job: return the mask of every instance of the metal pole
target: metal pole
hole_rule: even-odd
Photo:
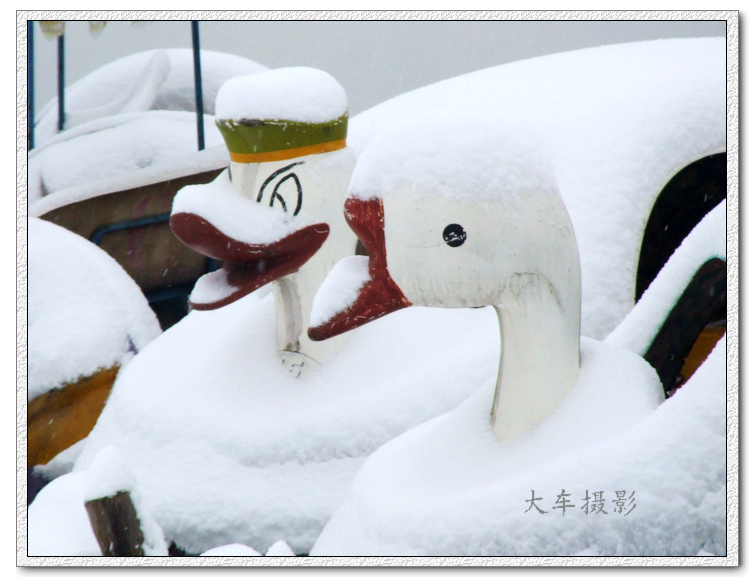
[[[198,150],[204,150],[205,146],[204,131],[202,82],[201,73],[199,34],[199,21],[191,21],[192,39],[194,63],[195,101],[196,105]]]
[[[64,34],[61,34],[57,40],[58,62],[58,130],[62,132],[65,122],[65,102],[64,98],[65,90],[65,57]]]
[[[30,150],[34,148],[34,128],[35,110],[34,77],[34,62],[33,27],[34,21],[27,21],[27,115],[27,149]]]

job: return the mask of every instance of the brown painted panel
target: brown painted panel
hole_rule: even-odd
[[[167,222],[112,232],[102,236],[101,247],[118,261],[145,293],[160,288],[193,282],[205,272],[206,259],[180,242],[172,233]],[[126,190],[105,194],[58,208],[45,214],[41,218],[64,227],[88,239],[100,228],[115,223],[161,215],[170,213],[175,195],[179,189],[188,185],[209,183],[220,173],[219,169]]]
[[[143,548],[144,538],[137,512],[129,492],[119,491],[115,495],[85,502],[85,506],[92,528],[101,550],[103,556],[146,556]]]

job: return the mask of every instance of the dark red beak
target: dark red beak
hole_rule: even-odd
[[[176,236],[189,247],[209,257],[226,262],[220,270],[200,278],[205,284],[205,294],[214,288],[217,292],[215,299],[206,299],[206,294],[201,302],[190,302],[191,307],[198,310],[210,310],[220,308],[249,294],[270,282],[295,272],[318,251],[329,235],[329,226],[325,223],[309,225],[275,242],[267,244],[252,244],[239,241],[226,235],[205,219],[194,213],[180,212],[170,216],[170,226]]]
[[[366,248],[369,258],[369,279],[362,288],[355,302],[348,308],[335,315],[327,321],[309,328],[308,335],[313,341],[321,341],[343,333],[395,311],[412,305],[388,273],[385,242],[383,202],[379,199],[363,200],[352,196],[345,201],[345,217],[347,222]]]

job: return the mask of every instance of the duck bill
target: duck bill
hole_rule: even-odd
[[[319,250],[329,235],[329,226],[325,223],[309,225],[275,242],[263,244],[246,243],[228,236],[202,217],[193,213],[181,212],[171,215],[170,226],[174,233],[184,244],[206,256],[224,262],[223,267],[217,271],[204,275],[198,280],[189,302],[191,307],[198,310],[211,310],[225,306],[253,292],[268,283],[297,271]]]
[[[385,242],[383,202],[379,199],[363,200],[351,196],[345,203],[345,213],[346,221],[364,245],[369,257],[369,278],[362,287],[355,301],[347,308],[326,321],[309,328],[308,335],[313,341],[321,341],[343,333],[370,322],[395,311],[412,305],[388,272]]]

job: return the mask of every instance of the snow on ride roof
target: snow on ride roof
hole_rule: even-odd
[[[254,244],[268,244],[278,241],[306,225],[308,216],[304,214],[295,217],[280,209],[262,205],[241,195],[232,185],[228,172],[224,171],[212,182],[208,184],[186,186],[178,191],[173,203],[172,214],[183,212],[197,214],[228,236],[242,242]]]
[[[690,282],[701,265],[713,258],[726,259],[726,200],[724,200],[695,227],[673,254],[632,310],[621,323],[605,340],[610,343],[621,346],[641,355],[645,354],[664,322],[686,286]]]
[[[152,50],[127,56],[112,62],[94,71],[66,88],[65,99],[67,118],[67,128],[71,128],[71,123],[83,122],[99,117],[140,110],[180,110],[193,112],[195,108],[193,53],[191,49],[176,48]],[[223,83],[234,76],[250,74],[266,70],[266,67],[246,58],[226,53],[202,50],[201,59],[204,114],[214,114],[214,105],[218,90]],[[38,114],[35,129],[35,140],[39,146],[57,133],[57,98],[53,98]]]
[[[726,342],[723,338],[703,365],[675,395],[631,427],[575,450],[560,451],[561,437],[553,434],[536,456],[510,464],[520,447],[496,440],[488,425],[493,383],[452,412],[421,425],[384,446],[369,458],[355,480],[350,494],[326,526],[313,549],[311,555],[568,556],[588,552],[593,556],[694,556],[703,551],[719,556],[726,555]],[[605,515],[591,508],[600,506],[596,492],[603,492]],[[568,504],[563,511],[558,506],[561,493]],[[627,407],[619,400],[612,409],[621,411]],[[540,514],[533,506],[528,512],[529,501],[546,513]],[[624,508],[618,506],[623,490]],[[614,373],[606,372],[608,382]]]
[[[65,229],[39,219],[29,218],[28,230],[28,401],[50,390],[118,363],[135,351],[140,350],[161,333],[158,321],[137,285],[109,255],[93,244]]]
[[[724,38],[663,40],[606,46],[539,57],[480,70],[423,87],[388,100],[350,119],[349,144],[360,156],[371,140],[390,126],[434,110],[466,110],[494,116],[526,129],[526,135],[535,136],[554,167],[555,178],[574,225],[581,257],[583,288],[582,334],[603,339],[634,306],[634,284],[642,236],[651,207],[664,185],[683,167],[701,157],[726,150],[726,42]],[[452,154],[453,142],[446,147]]]
[[[79,193],[87,193],[92,184],[97,184],[100,190],[134,180],[133,175],[143,182],[148,174],[145,170],[152,170],[151,176],[164,177],[179,163],[183,175],[189,173],[205,155],[198,155],[196,117],[194,113],[182,112],[152,111],[117,115],[91,121],[59,134],[44,145],[30,151],[28,163],[28,198],[31,214],[38,215],[77,198]],[[204,116],[206,148],[225,144],[211,116]]]
[[[305,67],[291,67],[271,70],[258,74],[236,77],[225,83],[219,90],[216,105],[216,119],[221,120],[285,120],[310,123],[318,123],[327,122],[340,117],[346,113],[348,104],[345,92],[338,82],[330,74],[317,69]]]
[[[555,183],[543,156],[537,153],[537,138],[525,134],[527,130],[518,125],[498,124],[495,117],[462,111],[433,111],[398,123],[374,138],[365,148],[359,158],[349,186],[349,194],[365,199],[376,197],[387,199],[401,186],[410,186],[410,198],[437,197],[450,199],[498,201],[502,198],[529,193],[535,190],[555,190]]]

